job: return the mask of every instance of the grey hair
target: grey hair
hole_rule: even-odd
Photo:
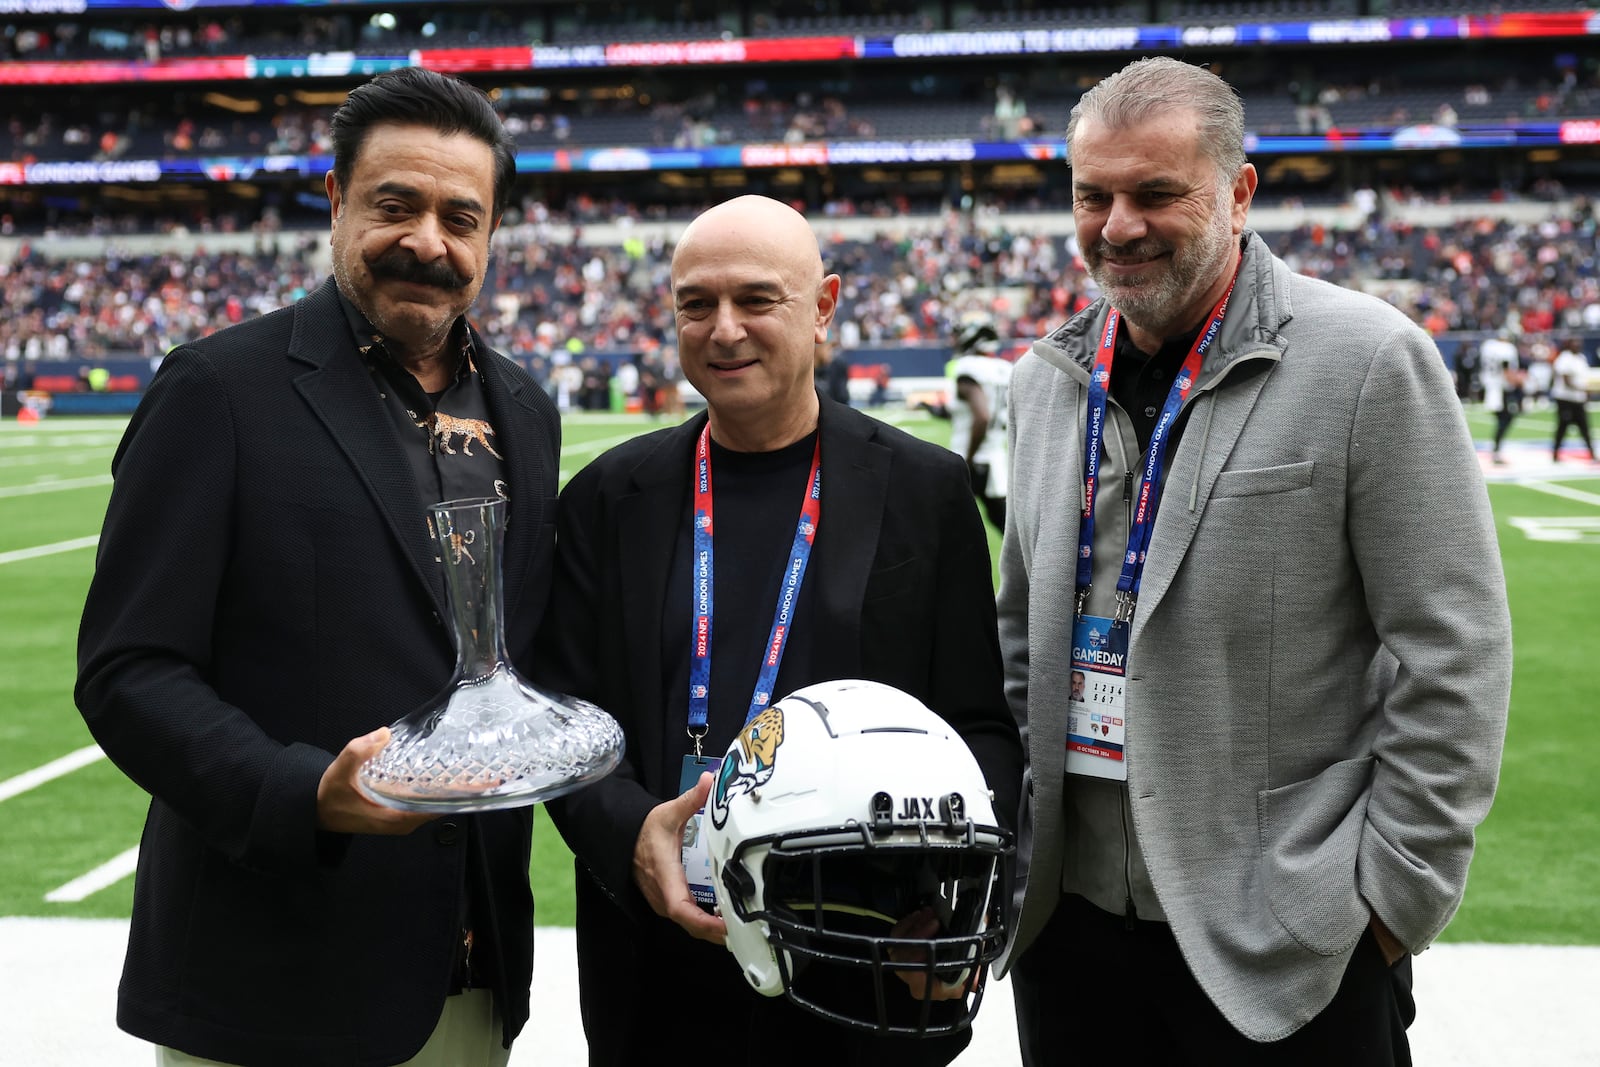
[[[1184,109],[1194,114],[1198,122],[1198,142],[1205,155],[1211,159],[1225,183],[1231,183],[1245,163],[1243,104],[1233,88],[1210,70],[1169,57],[1149,57],[1134,62],[1106,78],[1085,93],[1071,111],[1065,138],[1070,162],[1074,137],[1081,121],[1087,118],[1109,129],[1119,130],[1133,127],[1172,110]]]

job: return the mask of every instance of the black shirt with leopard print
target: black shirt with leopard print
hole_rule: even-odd
[[[389,413],[426,506],[445,500],[507,496],[503,459],[495,445],[495,434],[480,373],[476,367],[473,335],[463,316],[453,325],[450,342],[458,350],[458,361],[450,385],[434,396],[424,391],[415,377],[391,357],[382,337],[349,300],[339,294],[358,349]]]

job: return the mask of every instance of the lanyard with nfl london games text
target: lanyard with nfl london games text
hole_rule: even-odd
[[[1197,379],[1202,362],[1218,334],[1237,279],[1237,272],[1197,337],[1169,391],[1146,452],[1141,489],[1129,531],[1128,541],[1117,585],[1116,621],[1126,623],[1132,619],[1158,506],[1170,440],[1169,431]],[[1096,353],[1089,383],[1085,441],[1084,508],[1081,518],[1076,583],[1076,614],[1083,615],[1087,603],[1093,576],[1094,506],[1106,417],[1110,375],[1121,314],[1110,307]]]
[[[708,721],[713,607],[713,505],[709,424],[701,430],[696,450],[694,496],[692,589],[694,593],[688,728],[699,756]],[[804,498],[771,629],[747,716],[746,723],[769,704],[792,623],[792,617],[820,520],[820,433],[813,455]]]

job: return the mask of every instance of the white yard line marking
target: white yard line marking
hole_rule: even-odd
[[[98,745],[91,745],[61,757],[41,766],[0,782],[0,802],[93,763],[105,757]]]
[[[90,432],[80,431],[65,431],[28,435],[0,433],[0,450],[19,450],[45,447],[63,449],[102,446],[108,448],[115,447],[123,436],[121,432],[108,433],[102,431]]]
[[[0,564],[15,562],[92,547],[98,544],[99,535],[92,536],[0,553]]]
[[[1550,542],[1600,544],[1600,516],[1562,517],[1512,517],[1507,520],[1510,525],[1522,531],[1529,540]]]
[[[44,899],[52,903],[75,903],[126,878],[136,870],[140,847],[135,846],[83,875],[47,893]]]
[[[23,485],[0,487],[0,497],[32,495],[107,485],[111,484],[113,480],[111,475],[100,475],[90,477],[44,481]]]
[[[102,449],[75,451],[66,455],[35,455],[4,458],[4,465],[8,470],[29,466],[42,466],[79,465],[93,462],[99,464],[105,464],[104,458],[92,453],[102,453],[111,451],[110,447]]]
[[[1600,495],[1561,485],[1534,479],[1517,479],[1513,484],[1552,495],[1584,503],[1600,506]]]

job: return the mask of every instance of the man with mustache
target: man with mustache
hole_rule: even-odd
[[[1011,393],[1011,512],[1002,549],[999,622],[1010,703],[1028,742],[1016,931],[1009,955],[1024,1063],[1409,1064],[1410,959],[1438,936],[1460,903],[1475,837],[1495,789],[1511,684],[1509,619],[1493,519],[1469,434],[1441,357],[1423,330],[1377,299],[1293,274],[1245,224],[1258,179],[1243,150],[1243,109],[1233,90],[1211,72],[1168,57],[1137,61],[1090,89],[1072,111],[1067,136],[1079,247],[1103,297],[1040,342],[1016,366]],[[1074,705],[1069,677],[1086,674],[1093,704]],[[1095,1026],[1067,1009],[1094,993]]]
[[[532,809],[436,819],[381,807],[356,789],[357,770],[388,741],[387,724],[426,702],[450,679],[455,661],[439,547],[426,508],[441,499],[508,498],[504,569],[507,650],[523,672],[549,597],[560,422],[549,397],[521,369],[488,348],[467,320],[515,174],[515,147],[483,92],[452,78],[411,67],[381,75],[353,91],[333,118],[334,164],[325,181],[332,214],[333,279],[292,306],[177,348],[164,361],[115,455],[115,481],[80,632],[77,704],[100,746],[152,798],[141,849],[117,1023],[158,1046],[158,1064],[504,1064],[529,1011],[534,909],[527,879]]]

